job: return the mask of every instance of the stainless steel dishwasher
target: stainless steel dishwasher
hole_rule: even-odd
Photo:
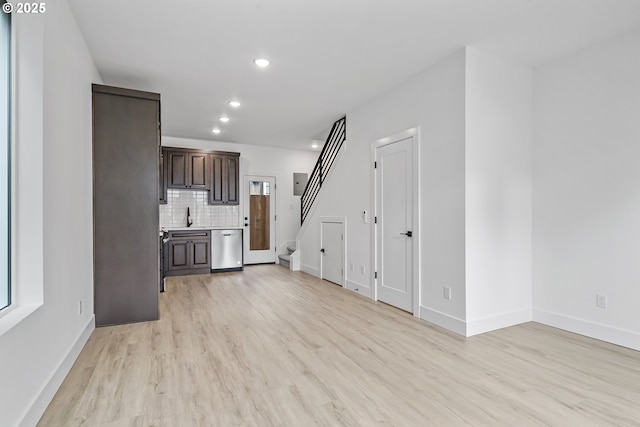
[[[243,270],[243,229],[229,229],[227,230],[211,230],[211,266],[212,272],[219,271],[224,271]]]

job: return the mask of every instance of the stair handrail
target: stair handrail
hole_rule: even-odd
[[[343,117],[334,123],[311,174],[301,198],[301,224],[303,224],[321,188],[323,183],[329,172],[346,138],[346,117]]]

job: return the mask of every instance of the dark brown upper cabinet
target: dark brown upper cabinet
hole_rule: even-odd
[[[163,147],[160,162],[160,203],[167,203],[166,188],[178,189],[209,190],[209,205],[239,205],[239,165],[240,153],[233,152],[213,151],[167,147]]]
[[[210,168],[208,167],[209,158],[207,154],[198,152],[188,151],[183,151],[165,150],[164,152],[167,171],[167,187],[179,189],[192,189],[209,190],[208,173]]]
[[[219,152],[211,154],[211,170],[212,176],[211,180],[212,184],[209,201],[211,205],[239,205],[239,153],[225,153]]]

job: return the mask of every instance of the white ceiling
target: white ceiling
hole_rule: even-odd
[[[305,149],[334,121],[364,102],[386,91],[464,46],[472,46],[525,63],[535,65],[628,30],[640,25],[640,0],[170,0],[68,0],[105,84],[158,92],[162,94],[162,126],[164,135]],[[257,57],[269,58],[272,66],[260,70],[251,63]],[[243,103],[240,109],[232,109],[226,102],[236,97]],[[223,113],[232,119],[226,125],[216,120]],[[214,136],[209,130],[218,125],[223,133]]]

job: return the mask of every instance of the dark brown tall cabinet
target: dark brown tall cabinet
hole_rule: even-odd
[[[94,211],[94,305],[97,326],[154,320],[159,319],[159,252],[158,248],[159,214],[158,202],[161,198],[159,194],[160,95],[151,93],[93,84],[93,171]]]

